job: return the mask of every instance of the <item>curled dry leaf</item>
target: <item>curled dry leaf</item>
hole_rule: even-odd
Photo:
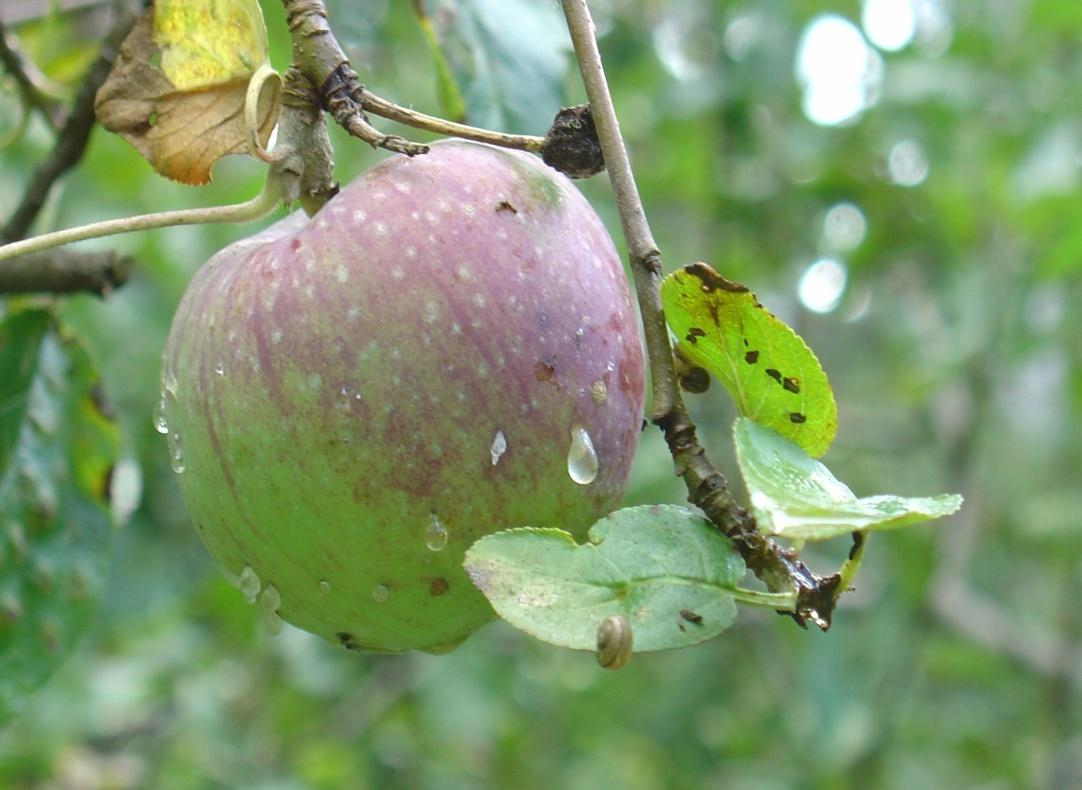
[[[209,182],[211,166],[222,156],[248,151],[249,132],[245,119],[245,99],[249,81],[258,68],[267,62],[266,32],[257,0],[161,0],[145,12],[121,47],[120,54],[108,78],[96,97],[95,111],[103,127],[126,138],[160,174],[183,183],[197,185]],[[280,83],[273,79],[259,95],[257,139],[265,146],[278,117]]]

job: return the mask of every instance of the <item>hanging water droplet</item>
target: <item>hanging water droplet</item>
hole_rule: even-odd
[[[219,376],[224,376],[224,365],[220,360],[216,365],[214,369],[215,373]]]
[[[331,592],[331,588],[329,583],[325,580],[321,580],[318,585],[319,593],[320,597],[324,597]]]
[[[239,588],[248,603],[254,603],[261,589],[261,582],[256,572],[249,566],[245,566],[240,575],[239,580]]]
[[[497,465],[503,455],[507,449],[507,443],[506,438],[502,430],[497,430],[490,448],[491,461],[493,466]]]
[[[271,636],[279,634],[282,630],[284,625],[283,621],[276,611],[268,611],[264,610],[262,617],[263,627]]]
[[[178,474],[182,474],[185,470],[186,466],[180,434],[177,432],[173,432],[168,435],[168,443],[170,455],[170,464],[173,471]]]
[[[169,434],[169,428],[166,415],[166,396],[163,390],[159,401],[155,408],[153,415],[153,423],[157,432],[161,434]]]
[[[373,588],[372,593],[373,599],[378,603],[382,603],[387,600],[389,593],[389,589],[384,584],[378,584]]]
[[[259,601],[263,614],[263,624],[268,633],[275,635],[281,632],[283,626],[283,622],[278,614],[278,610],[281,604],[281,597],[274,584],[269,584],[259,593]]]
[[[280,606],[281,602],[281,595],[273,584],[268,584],[262,590],[259,595],[260,604],[263,610],[267,612],[276,612]]]
[[[432,551],[441,551],[447,546],[449,535],[447,528],[439,519],[436,513],[432,513],[425,532],[427,548]]]
[[[599,471],[599,460],[591,438],[585,428],[576,425],[571,431],[571,439],[567,462],[568,473],[572,480],[581,485],[588,485],[596,479]]]

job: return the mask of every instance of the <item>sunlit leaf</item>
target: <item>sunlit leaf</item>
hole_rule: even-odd
[[[40,341],[22,423],[10,461],[0,476],[0,722],[16,713],[30,693],[44,682],[70,653],[89,624],[104,586],[113,533],[107,499],[117,450],[116,426],[103,415],[96,399],[97,378],[84,351],[72,342],[59,340],[51,331]]]
[[[954,494],[911,498],[887,495],[858,498],[822,464],[812,458],[799,447],[768,428],[741,417],[734,426],[734,439],[737,457],[759,528],[764,532],[802,541],[823,540],[857,531],[892,529],[946,516],[958,510],[962,503],[962,496]]]
[[[765,309],[745,286],[729,281],[701,262],[672,273],[662,283],[661,292],[666,320],[678,340],[680,353],[689,361],[705,369],[726,387],[741,414],[769,427],[801,446],[811,456],[820,456],[827,450],[836,432],[836,407],[829,382],[815,355],[793,330]]]
[[[127,38],[107,80],[98,93],[95,108],[103,127],[126,137],[159,173],[182,183],[199,184],[209,182],[211,166],[223,156],[247,151],[248,131],[243,114],[249,79],[267,60],[266,33],[258,3],[254,0],[167,0],[146,11]],[[276,83],[259,98],[259,142],[265,145],[277,119],[278,95]]]
[[[622,614],[633,628],[635,651],[663,650],[696,644],[711,638],[727,628],[735,617],[736,584],[745,574],[745,565],[728,540],[701,516],[685,508],[670,506],[643,506],[616,511],[596,523],[590,530],[588,543],[578,546],[570,534],[558,529],[513,529],[490,535],[476,542],[467,553],[464,564],[475,585],[484,593],[499,615],[516,627],[544,641],[582,651],[595,649],[597,627],[606,616]]]

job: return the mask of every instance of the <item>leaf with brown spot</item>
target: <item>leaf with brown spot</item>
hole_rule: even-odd
[[[829,382],[815,355],[794,331],[762,307],[747,287],[727,280],[704,263],[696,263],[669,275],[662,284],[661,293],[666,320],[677,338],[686,338],[693,328],[705,332],[693,343],[679,342],[678,351],[689,361],[705,369],[726,387],[741,414],[771,428],[798,445],[813,457],[824,454],[836,432],[836,407]]]
[[[267,61],[266,32],[257,0],[161,0],[146,10],[124,42],[110,75],[98,92],[94,108],[103,127],[126,138],[159,173],[171,179],[194,185],[208,183],[212,165],[222,156],[247,152],[249,134],[244,115],[246,93],[251,76]],[[258,140],[264,147],[277,120],[280,92],[276,81],[258,97]]]

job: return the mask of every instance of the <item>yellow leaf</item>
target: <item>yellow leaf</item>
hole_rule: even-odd
[[[255,71],[267,61],[265,28],[256,0],[161,0],[142,16],[124,42],[110,75],[97,94],[95,109],[102,126],[125,137],[160,174],[186,184],[203,184],[210,180],[211,167],[222,156],[247,152],[249,137],[244,111],[248,84]],[[257,140],[265,146],[278,116],[280,83],[273,80],[259,98]]]
[[[267,61],[267,33],[257,0],[157,0],[154,7],[152,39],[161,52],[160,70],[176,89],[186,91],[209,87],[240,80],[246,83],[258,67]]]

